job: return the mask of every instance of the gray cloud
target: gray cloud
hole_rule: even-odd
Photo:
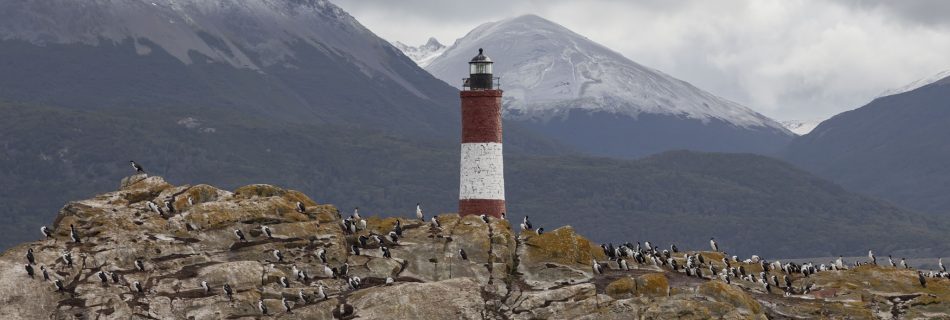
[[[696,0],[671,1],[659,0],[637,1],[603,0],[574,1],[566,0],[484,0],[475,2],[458,0],[429,1],[423,0],[334,0],[382,38],[418,45],[432,35],[448,45],[481,23],[529,13],[547,18],[609,47],[633,60],[690,82],[713,93],[741,103],[776,119],[800,119],[823,118],[863,105],[879,93],[950,68],[950,21],[941,15],[950,11],[950,1],[875,1],[831,0],[827,1],[741,0],[710,1]]]

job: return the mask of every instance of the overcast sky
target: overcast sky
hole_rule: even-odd
[[[934,0],[871,1],[845,0],[834,1],[756,0],[743,1],[667,0],[626,1],[618,0],[399,0],[331,0],[346,10],[382,38],[414,45],[422,44],[431,36],[448,45],[482,23],[529,13],[544,17],[621,53],[628,58],[686,81],[715,94],[739,102],[778,120],[823,118],[864,105],[883,91],[899,87],[950,68],[950,1]]]

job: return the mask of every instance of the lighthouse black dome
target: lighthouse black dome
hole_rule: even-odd
[[[490,63],[492,62],[491,58],[483,54],[483,49],[479,47],[478,51],[478,55],[472,58],[470,62],[486,62]]]

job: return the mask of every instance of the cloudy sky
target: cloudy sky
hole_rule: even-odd
[[[779,120],[825,118],[863,105],[881,93],[950,68],[950,1],[937,0],[877,1],[841,0],[837,1],[759,0],[740,1],[670,0],[625,1],[621,0],[399,0],[331,0],[346,10],[382,38],[414,45],[422,44],[431,36],[448,45],[481,23],[531,13],[553,21],[623,54],[628,58],[692,83],[715,94],[741,103]]]

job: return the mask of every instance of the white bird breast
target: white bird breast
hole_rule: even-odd
[[[463,143],[461,149],[460,192],[460,199],[478,199],[501,200],[505,199],[502,143]]]

